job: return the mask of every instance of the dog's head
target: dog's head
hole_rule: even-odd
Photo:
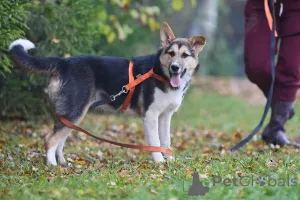
[[[160,35],[161,40],[162,52],[160,56],[160,60],[163,72],[170,80],[170,83],[173,88],[178,88],[180,85],[184,77],[190,79],[194,73],[198,65],[198,54],[202,51],[204,47],[206,42],[205,37],[200,35],[196,35],[190,38],[175,38],[173,32],[168,24],[164,23],[161,28]]]

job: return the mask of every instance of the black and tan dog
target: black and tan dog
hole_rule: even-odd
[[[155,73],[169,80],[169,82],[165,83],[153,78],[148,79],[136,87],[129,109],[141,115],[144,120],[144,126],[145,136],[149,145],[154,146],[160,146],[166,148],[170,148],[170,123],[172,115],[179,107],[192,78],[199,66],[198,61],[198,56],[205,45],[205,38],[199,34],[188,39],[184,38],[176,38],[168,24],[163,23],[160,34],[161,38],[161,47],[156,53],[151,55],[134,57],[132,60],[134,64],[134,76],[144,74],[153,68]],[[51,79],[48,88],[48,94],[55,107],[55,114],[58,116],[63,116],[75,124],[79,124],[92,104],[102,99],[118,93],[128,82],[128,67],[130,61],[124,58],[103,56],[80,56],[67,58],[51,57],[34,57],[27,54],[26,51],[35,47],[33,43],[24,39],[19,39],[11,43],[9,49],[13,60],[17,66],[29,71],[45,73],[51,75]],[[57,165],[56,156],[60,164],[65,164],[63,153],[63,149],[65,141],[72,130],[63,125],[56,117],[53,132],[49,133],[45,138],[45,144],[47,155],[47,162],[54,165]],[[127,94],[123,94],[108,105],[115,110],[120,109]],[[152,155],[154,162],[160,162],[164,161],[164,155],[168,160],[173,158],[155,151]]]

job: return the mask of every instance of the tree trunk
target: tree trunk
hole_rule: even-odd
[[[196,34],[200,34],[205,36],[209,42],[209,47],[213,46],[213,40],[215,33],[217,25],[218,15],[218,0],[197,0],[197,8],[194,16],[192,20],[191,19],[191,24],[188,35],[191,36]]]

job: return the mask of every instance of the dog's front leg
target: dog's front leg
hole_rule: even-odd
[[[159,135],[161,146],[162,147],[169,149],[170,149],[171,141],[170,134],[171,118],[174,112],[172,111],[164,111],[159,117]],[[174,159],[173,156],[171,156],[167,154],[163,154],[165,158],[169,159],[170,160]]]
[[[144,119],[144,130],[147,143],[151,146],[155,146],[160,147],[160,141],[158,131],[158,121],[159,113],[152,110],[148,110],[145,114]],[[161,152],[152,152],[152,157],[155,163],[156,162],[163,162],[164,160],[164,159]]]

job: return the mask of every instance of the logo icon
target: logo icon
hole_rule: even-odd
[[[209,191],[209,187],[205,187],[200,181],[199,174],[196,172],[193,173],[193,178],[192,185],[189,189],[188,192],[188,196],[203,196]]]
[[[266,178],[261,176],[259,177],[258,177],[256,182],[259,186],[263,186],[266,185]]]

